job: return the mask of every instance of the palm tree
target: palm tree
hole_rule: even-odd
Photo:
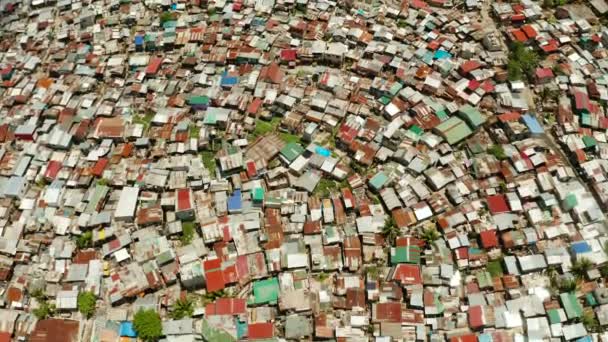
[[[586,258],[581,258],[581,259],[574,262],[571,268],[572,273],[574,273],[579,280],[583,279],[586,275],[593,265],[592,261]]]
[[[421,238],[421,239],[425,241],[428,245],[432,244],[435,241],[440,238],[440,234],[439,233],[436,229],[432,228],[426,228],[422,231]]]
[[[400,230],[396,225],[393,218],[391,217],[390,217],[385,220],[385,223],[382,229],[382,234],[390,245],[393,245],[397,237],[401,235],[401,231]]]

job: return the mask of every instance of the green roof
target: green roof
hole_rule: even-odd
[[[583,309],[579,302],[574,294],[575,293],[564,293],[560,294],[560,298],[568,319],[572,319],[581,317],[583,313]]]
[[[209,98],[206,96],[191,96],[188,101],[189,105],[205,105],[209,104]]]
[[[449,144],[454,144],[470,136],[473,132],[465,122],[461,119],[457,117],[452,117],[447,120],[436,126],[435,129],[446,139]]]
[[[300,155],[304,152],[304,148],[300,145],[296,143],[289,143],[282,149],[281,149],[280,153],[288,162],[292,162],[293,161]]]
[[[547,311],[549,319],[550,324],[556,324],[561,322],[561,320],[559,312],[557,309],[551,309]]]
[[[400,246],[394,248],[391,252],[391,263],[394,264],[403,263],[407,263],[418,264],[420,261],[420,247],[416,246]]]
[[[596,141],[593,137],[584,135],[582,139],[584,144],[585,144],[585,147],[595,147],[596,145]]]
[[[253,290],[254,300],[253,304],[274,304],[278,301],[279,287],[279,283],[277,278],[273,277],[268,279],[257,281],[253,283]]]
[[[468,122],[472,126],[470,127],[476,128],[482,125],[487,119],[475,108],[469,105],[464,105],[466,106],[461,107],[458,112],[462,118]]]
[[[417,135],[422,135],[424,132],[424,130],[420,127],[416,125],[412,125],[409,129],[409,130]]]

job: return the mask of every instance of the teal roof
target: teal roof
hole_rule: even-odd
[[[482,125],[487,119],[475,108],[469,105],[465,105],[459,109],[459,113],[462,118],[467,121],[471,127],[476,128]]]
[[[377,190],[381,189],[388,180],[388,176],[383,172],[380,172],[375,175],[369,180],[370,185],[376,190]]]

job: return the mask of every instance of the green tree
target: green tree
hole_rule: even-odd
[[[507,159],[507,156],[502,145],[498,144],[494,144],[496,145],[493,145],[487,149],[487,153],[493,155],[496,159],[501,160]]]
[[[158,340],[161,335],[162,337],[162,324],[160,316],[155,310],[150,309],[148,310],[140,310],[135,314],[133,322],[133,326],[138,335],[138,337],[147,342],[150,341],[154,341]]]
[[[509,60],[507,66],[510,80],[518,80],[522,79],[523,74],[529,78],[533,76],[535,68],[538,66],[539,60],[538,54],[534,50],[527,48],[522,42],[515,42],[511,44],[510,49]]]
[[[194,310],[194,303],[190,298],[186,297],[187,298],[177,300],[174,304],[172,308],[171,314],[171,318],[176,319],[181,319],[187,317],[192,317]]]
[[[522,79],[523,77],[521,66],[517,61],[513,60],[509,60],[507,65],[508,79],[511,81],[517,81]]]
[[[85,291],[78,294],[77,301],[78,310],[87,318],[91,318],[95,312],[96,308],[96,297],[93,293],[89,291]]]
[[[575,261],[572,265],[571,270],[574,275],[580,280],[580,279],[584,279],[587,274],[587,273],[593,266],[593,265],[592,261],[586,258],[582,258],[579,260]]]
[[[54,304],[50,304],[45,300],[39,302],[39,307],[33,310],[33,314],[40,320],[45,319],[51,317],[55,314],[55,309],[56,309]]]
[[[562,292],[571,292],[575,291],[578,285],[575,279],[562,279],[557,281],[558,289]]]
[[[394,220],[391,216],[385,220],[385,223],[382,229],[382,234],[390,245],[393,245],[397,237],[401,236],[401,232],[400,230],[396,225]]]
[[[552,0],[544,0],[543,3],[543,8],[553,8],[555,5],[554,1]]]
[[[423,240],[429,245],[433,243],[435,241],[440,238],[440,234],[439,233],[436,229],[432,228],[427,228],[422,231],[421,238]]]
[[[91,231],[87,231],[82,234],[76,239],[76,244],[79,249],[84,249],[88,248],[92,246],[92,233]]]

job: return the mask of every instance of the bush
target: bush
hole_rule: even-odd
[[[90,231],[86,231],[76,239],[76,244],[79,249],[84,249],[88,248],[92,246],[92,232]]]
[[[503,145],[493,145],[486,151],[490,154],[491,154],[499,160],[502,160],[507,159],[504,149],[502,146]]]
[[[78,310],[87,318],[91,318],[95,312],[96,306],[96,297],[91,291],[85,291],[87,292],[82,292],[78,294],[77,301]]]
[[[138,335],[138,337],[145,341],[153,341],[158,340],[159,337],[162,336],[162,324],[161,319],[158,313],[154,310],[140,310],[135,314],[133,322],[133,326]]]
[[[186,317],[192,317],[194,310],[194,306],[193,301],[188,298],[184,298],[186,299],[181,299],[177,300],[173,306],[171,314],[171,318],[176,319],[182,319]]]
[[[46,319],[54,315],[55,313],[55,305],[51,304],[50,304],[45,300],[40,302],[40,306],[37,308],[33,310],[33,314],[35,315],[37,319],[41,320]]]
[[[183,245],[186,245],[190,244],[195,236],[195,226],[194,222],[189,221],[187,222],[182,222],[182,235],[180,239]]]

